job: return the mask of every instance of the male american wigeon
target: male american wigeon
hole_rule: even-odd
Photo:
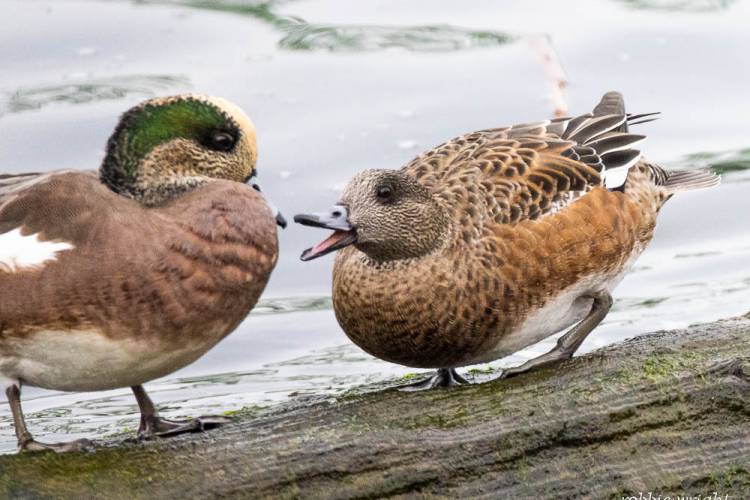
[[[479,131],[449,141],[418,156],[400,170],[369,170],[356,175],[347,185],[338,203],[325,213],[295,216],[295,222],[336,230],[329,238],[302,253],[306,261],[338,249],[333,272],[333,302],[337,319],[349,338],[364,350],[381,359],[413,367],[438,368],[437,374],[417,388],[454,385],[463,381],[454,368],[502,358],[573,325],[550,352],[504,372],[502,376],[516,375],[541,365],[570,358],[589,333],[604,319],[612,304],[611,292],[651,240],[660,207],[676,192],[718,185],[720,179],[709,171],[668,171],[644,159],[635,147],[646,137],[629,133],[628,126],[651,120],[650,115],[626,115],[621,94],[611,91],[591,113],[576,117]],[[617,168],[628,170],[625,183],[608,189],[604,176]]]
[[[230,332],[244,319],[261,295],[277,259],[276,223],[284,225],[283,217],[275,216],[260,192],[256,177],[256,136],[254,126],[238,107],[222,99],[191,94],[149,100],[125,112],[108,142],[106,154],[99,171],[71,171],[0,176],[0,377],[11,407],[19,449],[64,451],[87,446],[86,439],[63,444],[45,444],[34,440],[25,425],[20,400],[22,385],[69,391],[93,391],[131,386],[141,410],[139,436],[169,435],[217,425],[226,419],[212,417],[182,422],[161,419],[141,384],[168,374],[196,360]]]

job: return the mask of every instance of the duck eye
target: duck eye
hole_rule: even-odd
[[[217,131],[210,134],[206,146],[214,150],[227,152],[233,148],[235,144],[235,139],[230,133],[226,132]]]
[[[391,198],[392,194],[392,190],[390,186],[381,186],[377,188],[376,195],[380,200],[387,200]]]

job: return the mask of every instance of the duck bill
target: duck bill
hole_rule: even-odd
[[[330,236],[321,242],[305,250],[300,257],[302,261],[309,261],[350,245],[357,241],[356,230],[348,221],[348,212],[345,206],[337,205],[330,210],[324,213],[302,214],[295,215],[294,220],[298,224],[309,226],[335,230]]]
[[[281,212],[279,212],[277,208],[276,210],[275,217],[276,224],[282,228],[283,229],[287,228],[287,223],[286,219]]]
[[[300,258],[303,261],[309,261],[345,247],[350,245],[356,242],[356,234],[352,231],[346,231],[336,230],[333,234],[321,242],[310,248],[304,250]]]

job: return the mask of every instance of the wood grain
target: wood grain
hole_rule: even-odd
[[[146,443],[109,441],[95,453],[62,455],[46,454],[7,455],[0,457],[0,496],[24,498],[215,498],[219,497],[346,498],[407,497],[564,498],[573,497],[615,498],[639,492],[705,494],[715,491],[730,498],[747,498],[750,493],[750,316],[648,335],[578,357],[559,365],[512,379],[417,394],[386,390],[350,395],[334,400],[301,400],[267,413],[242,415],[233,424],[216,431]]]

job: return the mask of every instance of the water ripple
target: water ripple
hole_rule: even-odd
[[[514,37],[506,33],[486,30],[473,30],[447,25],[403,26],[313,24],[299,17],[278,14],[274,8],[282,2],[269,1],[155,0],[147,3],[166,3],[201,9],[228,12],[255,18],[272,25],[283,34],[277,45],[282,49],[300,51],[359,52],[384,50],[396,48],[412,51],[429,52],[455,51],[504,45],[514,41]]]
[[[305,296],[301,297],[288,297],[261,299],[250,314],[257,315],[270,314],[289,313],[305,311],[315,311],[332,309],[332,298],[329,296]]]
[[[720,11],[726,9],[737,0],[620,0],[626,4],[637,9],[656,10],[672,12],[680,11],[681,12],[699,12],[699,13]]]
[[[735,150],[692,153],[679,160],[668,163],[668,167],[677,169],[682,168],[710,168],[723,176],[723,180],[734,181],[750,179],[750,148],[744,148]]]
[[[14,113],[32,110],[37,110],[54,103],[83,104],[98,101],[120,99],[129,96],[136,96],[148,98],[168,90],[185,87],[189,85],[188,77],[171,75],[119,75],[110,77],[83,79],[62,83],[24,87],[0,94],[0,116],[5,112]]]
[[[513,41],[513,37],[504,33],[489,31],[476,31],[445,25],[402,27],[396,27],[372,25],[322,25],[310,24],[301,20],[287,20],[281,27],[287,34],[278,42],[281,48],[293,50],[360,51],[372,51],[396,48],[412,51],[431,52],[454,51],[503,45]]]

